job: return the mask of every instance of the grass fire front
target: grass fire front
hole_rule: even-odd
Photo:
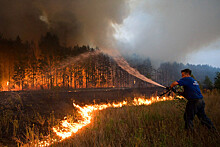
[[[71,137],[60,143],[54,144],[56,146],[175,146],[220,146],[219,137],[200,125],[199,121],[196,117],[195,122],[195,130],[193,133],[189,133],[184,130],[184,123],[183,116],[185,105],[185,101],[177,101],[168,101],[156,103],[148,106],[125,106],[121,108],[109,108],[105,110],[95,112],[94,117],[89,125],[83,128]],[[1,145],[14,146],[23,145],[40,138],[46,135],[50,135],[52,126],[57,125],[64,116],[72,117],[73,119],[79,117],[72,105],[73,97],[66,94],[62,100],[60,98],[60,92],[42,91],[40,92],[8,93],[3,96],[1,94],[1,108],[0,139]],[[218,130],[220,130],[220,112],[219,114],[220,94],[214,91],[213,92],[204,94],[206,105],[206,111]],[[86,103],[93,103],[93,98],[89,99],[79,100],[79,104],[83,105]],[[111,101],[110,98],[107,100],[97,100],[98,102]],[[136,91],[129,97],[131,98],[137,95]],[[122,93],[128,97],[129,94]]]

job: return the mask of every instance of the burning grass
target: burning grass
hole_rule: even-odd
[[[184,125],[183,114],[185,106],[185,101],[181,99],[174,101],[168,101],[156,103],[148,106],[143,105],[139,106],[143,101],[143,100],[136,101],[129,100],[127,105],[124,103],[117,105],[107,104],[109,105],[89,105],[80,107],[79,105],[75,105],[78,109],[87,111],[87,108],[91,108],[92,118],[82,116],[76,108],[73,115],[67,115],[66,120],[60,122],[60,120],[55,117],[53,113],[50,113],[46,116],[34,111],[34,115],[27,115],[30,113],[22,112],[25,105],[18,95],[11,103],[10,107],[1,112],[1,124],[0,122],[1,130],[0,135],[4,137],[7,132],[12,140],[17,142],[17,145],[35,146],[38,141],[38,147],[39,145],[38,139],[42,140],[47,139],[51,140],[56,139],[54,146],[175,146],[220,146],[219,137],[200,125],[198,119],[195,120],[195,132],[191,133],[184,131]],[[217,128],[217,130],[220,130],[220,116],[219,112],[220,108],[220,94],[214,91],[210,93],[205,94],[206,108],[207,113]],[[77,120],[85,120],[85,122],[81,121],[83,127],[80,127],[76,130],[69,131],[72,136],[68,138],[64,137],[63,139],[58,137],[53,131],[55,130],[60,133],[64,133],[62,127],[60,127],[63,122],[65,126],[74,126]],[[149,101],[144,100],[145,104],[147,105]],[[57,144],[58,140],[62,140],[63,141]],[[69,124],[65,123],[68,119]],[[5,142],[6,146],[9,142]],[[12,107],[12,104],[17,107]],[[100,111],[93,111],[95,110],[102,110]],[[113,108],[114,106],[118,108]]]
[[[50,134],[51,127],[58,123],[60,119],[64,117],[64,114],[62,116],[59,111],[63,111],[62,113],[66,113],[65,115],[73,112],[73,108],[71,105],[71,99],[69,102],[70,107],[67,100],[60,101],[58,105],[56,96],[50,93],[43,93],[44,97],[39,97],[38,94],[40,93],[24,92],[2,92],[0,96],[1,100],[0,103],[0,146],[8,145],[11,146],[16,146],[16,144],[21,144],[33,141],[42,137],[46,135]],[[71,108],[71,111],[67,110]]]
[[[70,137],[75,133],[76,133],[81,129],[86,126],[90,124],[92,119],[94,118],[94,112],[96,111],[100,111],[109,108],[119,108],[124,106],[141,105],[149,105],[156,102],[164,101],[169,100],[173,100],[173,97],[165,97],[161,98],[157,97],[156,98],[152,97],[151,99],[140,98],[136,98],[133,100],[114,103],[102,104],[93,104],[82,106],[76,105],[78,104],[73,103],[74,107],[78,109],[78,112],[81,116],[81,118],[75,121],[75,122],[70,119],[68,121],[67,117],[66,119],[61,121],[60,124],[60,125],[53,127],[53,131],[56,137],[52,138],[49,136],[48,136],[44,138],[40,141],[34,142],[32,143],[38,146],[47,146],[55,143],[60,142]]]
[[[177,101],[168,101],[156,103],[148,106],[125,106],[121,108],[111,108],[104,110],[95,112],[95,116],[91,123],[69,139],[54,146],[220,146],[220,139],[218,135],[213,133],[203,126],[201,126],[197,117],[194,121],[195,125],[195,131],[192,133],[184,130],[184,125],[183,114],[185,106],[185,100],[179,100]],[[205,94],[206,108],[207,115],[211,118],[217,129],[220,130],[220,112],[219,114],[220,106],[220,94],[212,93],[210,94]]]

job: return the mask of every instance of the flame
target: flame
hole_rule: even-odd
[[[86,105],[82,107],[74,103],[72,105],[78,109],[78,113],[81,114],[82,118],[82,119],[77,121],[77,122],[72,123],[68,121],[66,117],[60,122],[60,126],[52,128],[53,132],[60,138],[58,139],[52,139],[47,136],[44,141],[40,141],[35,144],[35,146],[48,146],[57,142],[60,142],[67,138],[72,136],[73,134],[77,132],[82,128],[91,123],[92,118],[94,117],[93,114],[94,111],[101,110],[112,107],[115,108],[122,107],[126,105],[136,105],[134,106],[141,105],[149,105],[156,102],[164,101],[169,100],[173,100],[173,97],[165,97],[161,98],[157,97],[153,97],[150,99],[140,98],[136,98],[130,103],[127,102],[129,101],[125,101],[109,104],[111,103],[106,104],[102,104]]]
[[[0,91],[5,91],[9,91],[9,81],[5,82],[3,82],[2,89],[2,90],[0,88]]]

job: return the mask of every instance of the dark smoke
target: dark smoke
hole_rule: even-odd
[[[181,60],[189,54],[211,44],[220,38],[220,0],[195,0],[191,1],[181,0],[0,0],[0,31],[6,38],[16,38],[17,34],[24,40],[37,40],[47,32],[51,32],[57,35],[63,44],[68,45],[89,45],[93,47],[99,46],[102,49],[110,49],[114,48],[125,53],[132,52],[159,61],[177,61]],[[131,34],[132,39],[125,42],[120,42],[113,37],[115,30],[111,24],[128,25],[126,32]],[[128,21],[126,23],[126,17]]]
[[[18,35],[25,40],[39,40],[40,36],[45,34],[47,32],[51,32],[59,36],[61,42],[69,45],[82,44],[98,46],[106,46],[108,40],[112,40],[112,35],[111,35],[114,31],[112,27],[111,28],[111,23],[122,23],[123,19],[127,16],[129,10],[128,8],[126,0],[45,0],[0,0],[0,32],[6,37],[14,38]]]

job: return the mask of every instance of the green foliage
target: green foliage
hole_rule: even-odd
[[[203,80],[204,87],[202,88],[208,89],[212,89],[213,88],[213,84],[209,77],[207,76],[206,75],[204,82]]]
[[[215,88],[220,89],[220,72],[217,72],[216,75],[214,84]]]

